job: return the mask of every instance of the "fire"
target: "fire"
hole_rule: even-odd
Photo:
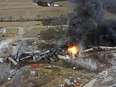
[[[79,47],[75,45],[72,45],[68,47],[68,53],[74,57],[78,54],[79,50]]]

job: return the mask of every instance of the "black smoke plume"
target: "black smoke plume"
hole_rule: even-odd
[[[105,20],[103,16],[104,14],[104,10],[101,2],[99,1],[101,0],[71,0],[71,4],[72,3],[74,4],[74,8],[73,13],[72,13],[70,18],[69,19],[67,33],[66,33],[68,38],[69,43],[77,43],[81,42],[85,44],[85,46],[102,45],[107,46],[105,45],[112,46],[116,45],[116,20]]]

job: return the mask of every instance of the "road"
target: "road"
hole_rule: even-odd
[[[22,68],[16,72],[16,74],[13,78],[10,84],[9,83],[7,87],[21,87],[21,83],[22,73],[25,67]]]
[[[12,82],[13,83],[11,83],[6,87],[20,87],[21,83],[21,77],[22,73],[21,75],[22,72],[18,72],[20,73],[17,73]]]
[[[0,85],[1,85],[5,82],[6,82],[9,75],[9,71],[10,69],[9,64],[3,63],[1,64],[0,62]]]

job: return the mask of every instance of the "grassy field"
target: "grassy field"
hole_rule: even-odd
[[[50,16],[48,17],[58,16],[62,15],[67,14],[72,11],[70,10],[74,8],[71,8],[68,1],[56,2],[59,4],[63,6],[64,7],[43,7],[39,6],[36,4],[31,1],[33,0],[0,0],[0,17],[7,17],[12,16],[14,18],[20,18],[21,16],[25,18],[33,18],[37,16],[38,15],[40,15],[42,17],[46,17]],[[47,27],[42,25],[41,22],[36,21],[33,21],[29,22],[0,22],[0,27],[22,27],[26,29],[26,30],[30,29],[30,31],[26,31],[26,34],[23,36],[37,36],[38,33],[42,30],[48,29],[47,28]],[[105,11],[105,18],[109,19],[112,18],[116,18],[116,15],[112,14],[112,13]],[[10,30],[11,34],[10,32],[8,36],[9,36],[9,37],[13,35],[14,35],[14,37],[17,32],[17,30]]]
[[[0,27],[28,27],[41,25],[41,22],[35,21],[30,21],[28,22],[0,22]]]
[[[66,14],[72,11],[70,10],[72,9],[68,1],[56,2],[54,3],[57,3],[63,6],[64,7],[43,7],[39,6],[35,3],[32,2],[32,0],[0,0],[0,17],[7,17],[12,16],[14,18],[19,19],[20,17],[27,18],[34,18],[38,15],[40,15],[42,17],[48,17],[49,15],[49,17],[53,16],[51,17],[55,16],[59,16],[63,14]],[[116,16],[115,16],[110,13],[106,13],[106,16],[109,18],[116,18]]]
[[[16,29],[7,29],[7,34],[5,34],[4,38],[1,33],[0,35],[0,40],[3,39],[16,37],[18,33],[18,30]]]
[[[65,1],[61,2],[56,2],[59,4],[64,6],[62,7],[43,7],[39,6],[36,4],[31,1],[33,0],[0,0],[0,17],[7,17],[12,16],[14,18],[20,18],[21,16],[25,18],[33,18],[37,16],[35,15],[41,15],[42,17],[45,16],[43,17],[50,16],[58,16],[62,14],[67,14],[67,13],[69,10],[69,6],[68,2]]]

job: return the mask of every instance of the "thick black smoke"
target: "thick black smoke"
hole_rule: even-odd
[[[112,13],[116,14],[116,0],[100,0],[103,4],[104,9]]]
[[[71,0],[71,3],[74,3],[74,10],[69,21],[67,32],[67,36],[69,40],[69,42],[75,44],[73,43],[83,42],[86,46],[91,45],[116,45],[116,26],[114,25],[116,22],[116,21],[110,20],[106,20],[103,18],[103,14],[104,14],[101,2],[98,0]]]

